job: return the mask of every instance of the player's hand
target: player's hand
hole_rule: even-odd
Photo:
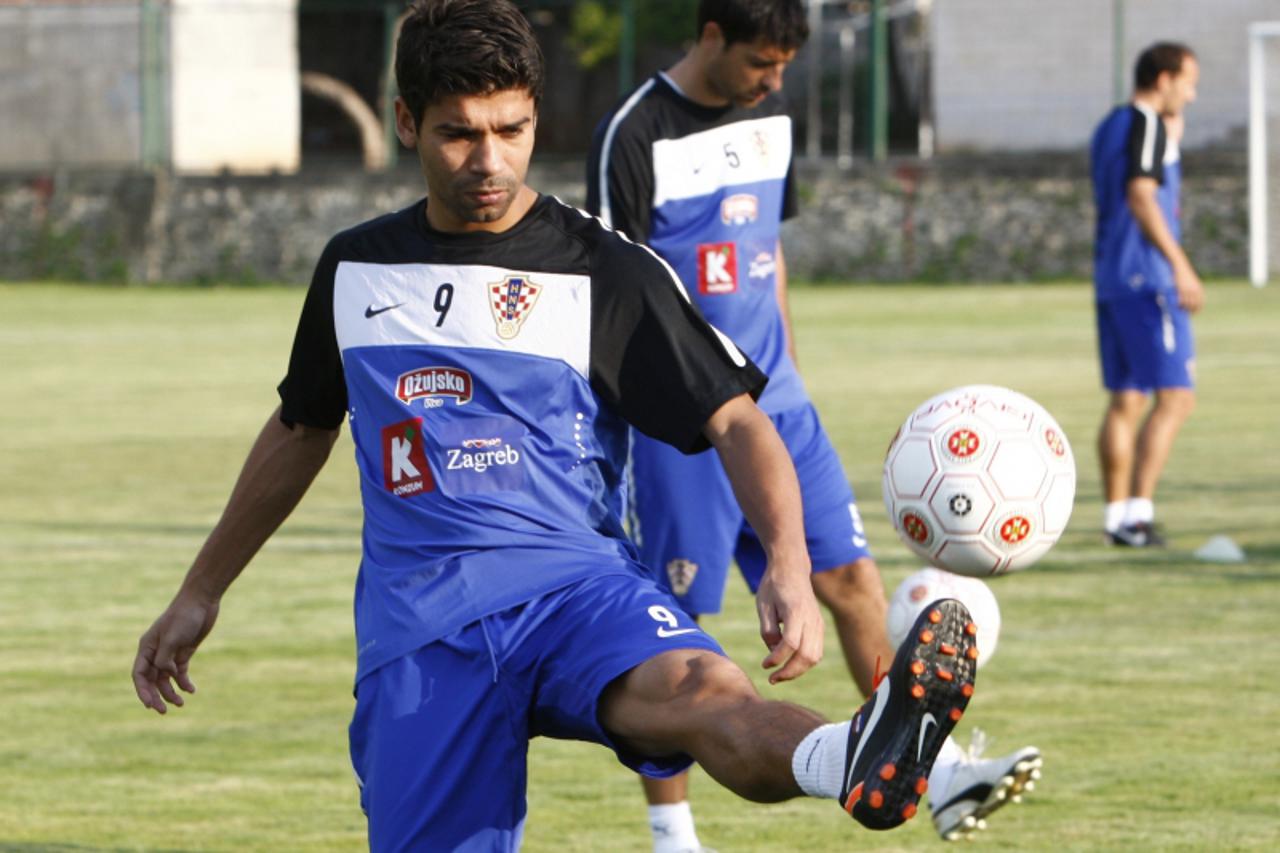
[[[776,570],[771,566],[764,576],[757,594],[757,606],[762,638],[770,652],[761,665],[766,669],[782,667],[770,675],[769,682],[774,684],[797,678],[820,661],[823,653],[824,622],[813,591],[808,566],[792,571]]]
[[[1204,288],[1198,275],[1189,263],[1174,269],[1174,281],[1180,307],[1191,313],[1196,313],[1204,304]]]
[[[202,601],[180,592],[166,610],[141,637],[133,667],[132,676],[136,693],[143,705],[163,715],[167,710],[166,700],[179,708],[185,703],[175,686],[187,693],[194,693],[196,689],[188,674],[189,663],[197,647],[213,627],[218,613],[218,603]]]

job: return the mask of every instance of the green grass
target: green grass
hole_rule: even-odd
[[[359,553],[359,520],[351,446],[345,437],[304,503],[227,596],[219,625],[193,663],[199,692],[185,709],[162,719],[142,711],[127,677],[137,637],[162,608],[220,510],[248,446],[273,405],[302,294],[296,290],[142,290],[0,285],[0,767],[0,850],[358,850],[364,830],[345,749],[353,658],[350,595]],[[1032,570],[993,582],[1003,613],[1003,636],[959,734],[978,724],[1005,750],[1035,742],[1046,754],[1045,779],[1024,805],[997,814],[982,844],[991,849],[1262,850],[1280,848],[1280,646],[1273,627],[1280,605],[1279,292],[1226,283],[1211,286],[1209,306],[1198,320],[1200,406],[1179,440],[1158,497],[1159,514],[1173,535],[1168,552],[1138,554],[1102,548],[1094,434],[1101,413],[1089,291],[1086,285],[798,288],[792,297],[803,371],[852,477],[889,589],[919,565],[895,539],[879,501],[879,471],[884,447],[904,416],[928,395],[954,385],[984,381],[1015,387],[1046,405],[1072,437],[1080,476],[1075,516],[1060,545]],[[527,851],[647,850],[640,786],[605,750],[590,745],[539,740],[532,746]],[[923,849],[938,843],[926,815],[890,834],[866,834],[829,803],[801,800],[768,808],[742,803],[696,773],[693,800],[703,841],[723,851]],[[857,701],[829,633],[829,659],[796,684],[761,691],[844,717]],[[753,676],[763,655],[748,597],[735,580],[723,615],[708,624]],[[1228,533],[1248,551],[1249,562],[1231,567],[1196,562],[1190,553],[1213,533]]]

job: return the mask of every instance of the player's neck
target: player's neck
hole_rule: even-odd
[[[1131,102],[1134,106],[1144,107],[1153,111],[1158,115],[1162,115],[1164,108],[1164,100],[1158,92],[1153,90],[1140,90],[1134,92]]]
[[[665,72],[667,77],[674,83],[682,95],[697,105],[712,108],[728,107],[731,101],[712,90],[707,82],[707,76],[701,63],[695,55],[696,48]]]

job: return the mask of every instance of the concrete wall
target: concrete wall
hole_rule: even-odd
[[[0,7],[0,146],[0,169],[71,166],[109,166],[137,164],[140,156],[139,10],[137,2],[90,5]]]
[[[163,173],[63,173],[0,177],[0,280],[39,278],[227,282],[278,281],[305,283],[327,239],[338,231],[413,202],[424,190],[415,162],[388,174],[368,175],[355,169],[257,177],[176,177]],[[1093,210],[1082,157],[943,158],[928,162],[902,161],[880,169],[801,168],[801,215],[784,226],[784,242],[790,273],[798,279],[1010,281],[1091,276]],[[1216,154],[1187,157],[1183,208],[1187,250],[1202,274],[1240,277],[1246,273],[1244,168],[1239,156]],[[535,166],[530,185],[575,204],[583,202],[582,166],[576,163]]]
[[[941,150],[1080,149],[1113,101],[1112,12],[1115,0],[942,0],[933,4],[932,41],[937,140]],[[1280,19],[1278,0],[1124,0],[1124,91],[1131,90],[1132,67],[1142,49],[1157,40],[1185,41],[1197,52],[1202,69],[1198,101],[1189,108],[1185,148],[1224,143],[1243,147],[1243,131],[1247,118],[1247,26],[1251,21]]]
[[[295,171],[299,166],[301,101],[298,58],[296,0],[173,0],[170,24],[171,52],[172,166],[182,172],[215,172],[226,168],[241,172]]]

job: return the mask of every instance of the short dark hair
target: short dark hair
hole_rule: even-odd
[[[416,0],[402,24],[396,47],[395,72],[397,85],[417,124],[421,120],[426,107],[443,97],[454,95],[484,95],[512,89],[526,89],[538,106],[544,88],[544,65],[542,53],[528,20],[509,0]]]
[[[798,50],[808,38],[809,30],[805,9],[801,0],[700,0],[697,16],[697,39],[701,37],[707,23],[715,21],[723,32],[727,46],[737,42],[752,42],[762,38],[770,44],[784,50]]]
[[[1183,63],[1186,59],[1196,57],[1191,48],[1184,44],[1175,42],[1158,42],[1145,49],[1138,58],[1134,68],[1134,84],[1136,90],[1149,90],[1155,86],[1160,74],[1167,72],[1176,77],[1181,71]]]

